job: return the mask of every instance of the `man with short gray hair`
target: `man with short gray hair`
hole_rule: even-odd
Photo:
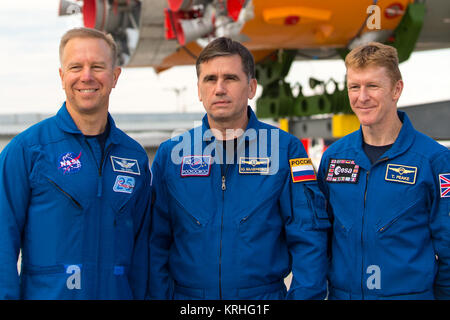
[[[77,28],[67,32],[61,40],[60,53],[61,67],[59,71],[63,88],[66,94],[66,100],[56,115],[33,126],[15,137],[0,154],[0,233],[2,237],[0,244],[0,299],[143,299],[147,293],[148,271],[148,240],[151,194],[151,180],[147,154],[141,146],[116,127],[108,111],[110,92],[116,85],[121,69],[116,64],[115,44],[111,37],[95,29]],[[21,273],[17,273],[17,261],[20,249],[22,253]]]

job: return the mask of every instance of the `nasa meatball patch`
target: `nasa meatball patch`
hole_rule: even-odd
[[[354,160],[342,159],[331,159],[328,168],[326,180],[327,182],[348,183],[356,183],[358,182],[360,167],[356,164]]]
[[[82,152],[80,151],[79,153],[67,152],[59,156],[58,161],[58,169],[63,175],[76,173],[80,171],[82,166],[81,159]]]

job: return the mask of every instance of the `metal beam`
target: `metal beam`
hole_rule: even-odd
[[[450,100],[444,101],[417,105],[400,108],[398,109],[405,111],[409,117],[415,129],[427,135],[436,140],[450,140]]]
[[[417,130],[436,140],[450,140],[450,127],[449,123],[450,117],[450,100],[402,107],[397,108],[406,112],[414,126]],[[289,120],[289,132],[300,138],[315,138],[334,139],[339,138],[332,135],[332,114],[328,114],[317,118],[311,117],[293,118]]]

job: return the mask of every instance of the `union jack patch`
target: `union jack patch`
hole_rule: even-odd
[[[445,198],[450,197],[450,173],[447,173],[443,174],[439,174],[440,190],[440,192],[441,198]]]

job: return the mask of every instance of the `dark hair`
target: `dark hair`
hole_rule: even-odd
[[[241,56],[243,71],[247,76],[249,80],[255,78],[255,66],[254,59],[252,55],[248,49],[240,43],[231,39],[224,37],[220,37],[210,42],[201,52],[196,61],[196,66],[197,78],[200,74],[200,65],[214,58],[219,57],[237,55]]]

